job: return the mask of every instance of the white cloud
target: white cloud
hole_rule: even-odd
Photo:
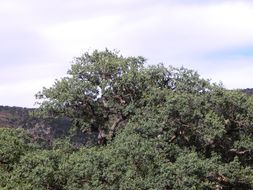
[[[14,102],[18,105],[31,105],[29,99],[38,91],[33,89],[40,89],[65,73],[70,64],[69,63],[74,56],[79,56],[82,52],[95,49],[114,48],[118,49],[125,55],[141,55],[148,58],[150,63],[163,62],[177,66],[183,65],[196,70],[205,77],[211,78],[215,81],[222,80],[227,88],[246,87],[253,87],[249,79],[253,70],[251,65],[253,58],[242,56],[236,59],[232,57],[214,56],[225,50],[253,47],[253,3],[249,1],[238,0],[202,1],[193,0],[189,1],[157,1],[153,0],[145,1],[110,0],[104,1],[100,0],[74,1],[61,0],[49,1],[15,0],[13,1],[0,1],[1,24],[0,39],[3,43],[0,47],[0,63],[2,67],[0,74],[0,104]],[[14,101],[15,95],[23,97]],[[17,104],[23,98],[25,103]]]
[[[38,79],[23,81],[17,81],[16,83],[9,85],[11,84],[0,84],[0,105],[16,106],[27,107],[34,107],[36,102],[35,98],[35,94],[41,90],[42,90],[42,86],[50,87],[54,82],[55,81],[51,79],[53,78],[45,78],[43,79]]]
[[[0,15],[3,14],[1,15],[6,14],[19,14],[24,12],[25,10],[23,6],[21,5],[23,4],[17,4],[17,3],[12,1],[2,0],[0,3]]]
[[[20,64],[14,66],[16,67],[10,66],[6,66],[3,68],[1,68],[0,83],[0,105],[18,106],[27,107],[34,107],[35,99],[35,94],[40,91],[41,91],[43,87],[50,87],[54,83],[55,79],[60,78],[66,76],[66,72],[69,67],[69,63],[65,62],[49,62],[39,62],[36,64]]]
[[[209,61],[208,65],[213,65],[213,68],[210,68],[210,71],[207,70],[202,68],[199,72],[204,74],[202,75],[208,78],[216,79],[216,83],[218,81],[222,81],[225,87],[230,89],[237,88],[252,88],[253,86],[252,74],[253,70],[253,57],[245,58],[247,57],[237,57],[239,58],[235,58],[219,60],[218,59],[217,63]]]
[[[110,16],[102,17],[88,19],[84,20],[61,23],[57,25],[50,26],[41,31],[44,40],[50,42],[52,50],[59,54],[63,55],[70,59],[74,56],[78,56],[82,53],[90,48],[104,48],[108,43],[109,45],[112,35],[114,34],[113,29],[117,30],[119,19],[118,17]]]
[[[89,48],[99,48],[109,46],[113,46],[113,48],[118,48],[124,51],[139,52],[153,56],[152,52],[150,52],[148,48],[155,51],[158,47],[162,52],[166,51],[171,56],[181,57],[184,55],[188,56],[190,55],[194,56],[193,53],[198,55],[212,51],[217,51],[228,48],[232,46],[243,46],[253,43],[253,23],[251,22],[253,18],[253,5],[248,3],[221,1],[221,3],[200,5],[196,4],[192,5],[176,4],[172,5],[160,4],[145,7],[142,9],[135,9],[131,11],[119,13],[115,15],[105,16],[88,19],[57,24],[46,28],[43,35],[47,41],[55,41],[56,49],[61,50],[70,54]]]

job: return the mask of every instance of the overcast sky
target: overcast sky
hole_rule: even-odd
[[[35,102],[34,95],[45,86],[49,88],[56,78],[64,77],[74,56],[80,56],[83,52],[97,49],[102,50],[106,48],[119,50],[125,56],[135,56],[140,55],[146,57],[149,63],[155,64],[161,62],[167,65],[182,66],[198,71],[202,77],[211,79],[215,82],[222,81],[226,88],[253,88],[253,2],[245,0],[109,0],[5,0],[0,0],[0,93],[0,105],[33,107]]]

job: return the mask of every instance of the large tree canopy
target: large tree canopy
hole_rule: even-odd
[[[51,88],[44,88],[42,92],[38,93],[36,97],[46,100],[41,103],[40,109],[52,116],[66,116],[72,119],[75,126],[84,131],[90,130],[94,131],[98,131],[98,139],[101,144],[107,140],[111,140],[115,134],[115,132],[122,122],[129,120],[135,113],[137,108],[141,106],[147,94],[155,90],[161,90],[168,89],[172,91],[184,92],[198,94],[204,93],[209,90],[210,86],[208,82],[199,78],[198,74],[192,71],[183,68],[177,69],[171,67],[168,69],[161,64],[156,66],[144,67],[145,59],[142,57],[124,57],[113,51],[106,50],[102,52],[94,51],[92,54],[86,53],[83,56],[75,58],[74,63],[68,72],[69,76],[57,81]]]
[[[253,189],[253,98],[235,90],[226,90],[220,85],[213,84],[208,80],[201,79],[196,72],[183,68],[166,67],[161,64],[147,67],[144,57],[123,57],[118,52],[106,50],[87,53],[75,59],[67,77],[57,80],[51,88],[44,88],[36,97],[42,101],[38,112],[46,117],[69,117],[72,121],[73,127],[85,133],[96,133],[96,143],[91,146],[76,147],[64,139],[59,140],[46,149],[32,147],[29,152],[26,144],[19,140],[17,142],[18,149],[13,149],[12,134],[3,142],[12,145],[3,149],[2,160],[12,166],[8,169],[0,164],[2,182],[0,185],[5,189],[41,189],[104,189],[126,190],[144,189],[185,190],[204,189],[226,190],[235,189]],[[9,151],[16,152],[14,156],[10,156]]]

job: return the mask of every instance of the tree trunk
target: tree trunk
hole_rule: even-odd
[[[120,115],[114,122],[109,131],[108,138],[110,140],[112,140],[114,138],[116,129],[118,127],[119,123],[123,121],[123,117]]]
[[[98,139],[98,144],[101,145],[105,145],[106,143],[106,137],[104,129],[97,129],[99,130]]]

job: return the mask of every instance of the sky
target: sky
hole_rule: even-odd
[[[55,80],[65,76],[72,63],[73,58],[78,56],[87,51],[110,49],[117,49],[125,56],[144,56],[149,64],[163,63],[177,67],[183,66],[197,71],[203,78],[210,79],[214,82],[222,82],[227,89],[243,88],[253,88],[253,1],[247,0],[125,0],[17,0],[0,0],[0,105],[34,107],[35,99],[34,95],[44,87],[50,87]]]

